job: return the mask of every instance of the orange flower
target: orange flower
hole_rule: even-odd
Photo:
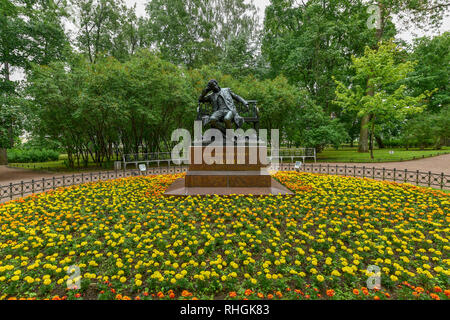
[[[115,300],[121,300],[122,299],[122,295],[121,294],[117,294],[115,298],[117,299]]]
[[[131,298],[127,296],[123,296],[123,298],[121,299],[126,300],[131,300]]]
[[[140,296],[136,296],[135,299],[136,300],[141,300]]]
[[[353,292],[354,293],[352,294],[359,295],[359,290],[358,289],[354,289]]]
[[[420,287],[416,287],[415,290],[416,292],[420,293],[424,292],[424,288]]]
[[[190,291],[184,290],[182,292],[182,296],[185,297],[193,296],[192,295],[192,293],[188,292]]]
[[[432,298],[435,300],[440,300],[439,296],[433,293],[431,293],[430,296]]]
[[[262,299],[263,297],[264,299],[264,295],[261,293],[257,293],[257,296]]]
[[[326,291],[326,295],[330,297],[334,296],[335,292],[333,289],[329,289],[327,290]]]
[[[80,293],[76,293],[75,296],[77,298],[81,297],[81,294]]]
[[[448,298],[450,295],[450,290],[445,290],[444,293]]]
[[[282,298],[283,295],[282,294],[280,291],[278,291],[274,294],[276,294],[278,298]]]
[[[164,296],[164,295],[161,291],[157,293],[157,295],[159,298],[163,298]]]
[[[233,298],[236,297],[237,293],[236,295],[236,292],[232,291],[234,292],[230,292],[229,295],[229,296]]]
[[[272,294],[268,294],[267,297],[268,299],[272,299],[273,297],[273,295]]]
[[[175,295],[172,291],[169,295],[169,299],[170,297],[171,299],[175,298]]]
[[[198,298],[194,297],[193,296],[192,300],[198,300]]]
[[[53,297],[52,300],[61,300],[61,298],[57,295]]]
[[[380,297],[378,296],[374,296],[374,300],[380,300]]]
[[[247,296],[251,295],[253,292],[251,289],[246,289],[248,290],[245,290],[244,294]]]
[[[144,296],[148,296],[150,294],[148,292],[144,292],[143,294]]]
[[[442,290],[439,286],[435,286],[434,289],[435,292],[442,292]]]

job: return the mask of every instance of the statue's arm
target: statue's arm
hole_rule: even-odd
[[[199,102],[211,102],[211,95],[206,96],[208,95],[207,94],[211,91],[210,90],[208,87],[206,88],[202,91],[200,98],[199,96]]]
[[[238,95],[234,93],[230,90],[230,93],[233,99],[241,103],[245,106],[246,106],[247,110],[249,108],[248,103],[247,101]]]

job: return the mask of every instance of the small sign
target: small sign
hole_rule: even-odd
[[[139,170],[142,172],[147,170],[146,165],[144,164],[139,164]]]
[[[302,162],[301,161],[297,161],[295,164],[295,170],[297,170],[297,171],[301,168],[302,164]]]

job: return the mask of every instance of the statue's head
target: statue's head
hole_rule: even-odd
[[[220,91],[220,86],[218,84],[217,80],[213,79],[208,82],[208,86],[212,91],[216,93]]]

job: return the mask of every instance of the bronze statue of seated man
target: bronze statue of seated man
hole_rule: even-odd
[[[221,88],[216,80],[209,80],[207,87],[203,90],[198,102],[208,102],[212,104],[212,115],[203,118],[203,126],[210,124],[212,128],[219,129],[225,137],[226,133],[226,129],[233,129],[233,122],[235,123],[238,129],[242,127],[244,120],[238,113],[234,104],[233,99],[243,104],[248,110],[249,108],[248,102],[238,95],[232,92],[230,88]],[[226,126],[224,127],[220,124],[222,123]],[[213,92],[208,95],[211,90]]]

